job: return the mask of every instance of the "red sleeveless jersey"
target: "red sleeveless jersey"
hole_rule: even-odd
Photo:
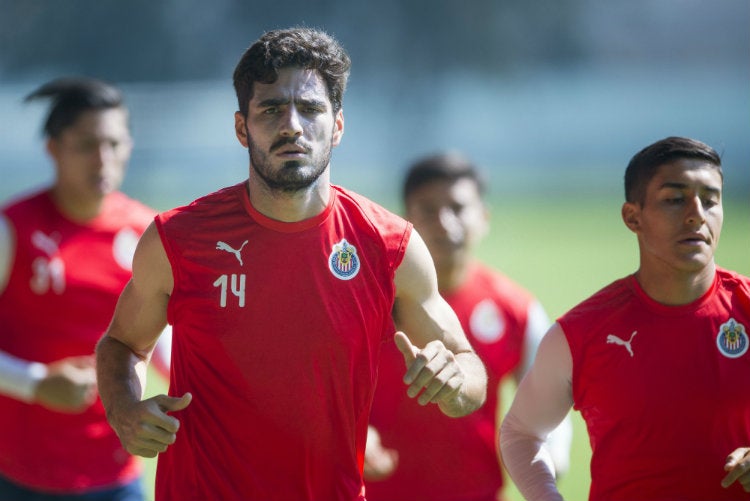
[[[393,475],[384,480],[367,482],[367,501],[425,501],[494,500],[503,482],[495,445],[498,390],[501,381],[519,366],[523,350],[529,309],[534,299],[531,294],[503,275],[478,263],[473,263],[465,284],[444,297],[456,313],[469,340],[486,367],[488,377],[487,400],[481,408],[470,415],[458,418],[447,417],[434,405],[420,406],[406,394],[403,378],[404,359],[393,342],[386,345],[381,356],[381,372],[374,401],[371,422],[380,434],[384,446],[398,451],[398,466]]]
[[[693,303],[682,306],[666,306],[649,299],[633,276],[618,280],[571,310],[558,320],[566,335],[572,354],[574,407],[581,412],[588,428],[593,454],[591,462],[591,500],[694,500],[713,501],[746,499],[747,495],[737,483],[726,490],[721,485],[726,457],[737,448],[750,446],[750,358],[748,336],[750,325],[750,279],[718,268],[713,285],[705,295]]]
[[[110,322],[119,294],[131,276],[132,256],[138,239],[154,215],[154,211],[120,193],[112,193],[105,198],[101,214],[91,221],[80,223],[69,220],[57,210],[48,192],[44,191],[14,203],[2,210],[12,227],[15,243],[12,265],[7,285],[0,298],[0,349],[21,359],[49,363],[66,357],[93,355],[95,346]],[[118,438],[108,424],[100,400],[82,414],[63,414],[0,395],[0,474],[18,483],[35,489],[56,492],[77,492],[129,482],[140,474],[140,463],[122,449]]]
[[[285,223],[269,219],[251,207],[244,182],[219,191],[157,217],[157,225],[174,273],[174,288],[167,311],[173,330],[171,396],[192,392],[192,404],[176,416],[182,421],[176,443],[158,458],[156,490],[158,500],[304,500],[349,501],[363,498],[362,467],[367,427],[381,344],[393,335],[394,274],[403,257],[412,225],[364,198],[332,185],[330,205],[320,215],[300,222]]]

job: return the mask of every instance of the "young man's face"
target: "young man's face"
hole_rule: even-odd
[[[132,149],[132,140],[129,132],[127,111],[121,108],[94,110],[83,112],[74,123],[63,131],[58,137],[48,139],[47,149],[54,161],[57,172],[56,186],[70,195],[80,200],[96,200],[108,193],[118,189],[121,185]]]
[[[330,160],[332,148],[338,145],[342,137],[344,124],[342,110],[334,115],[324,80],[316,71],[297,68],[285,68],[279,71],[278,79],[272,84],[255,83],[246,119],[238,111],[235,115],[236,134],[241,143],[249,149],[253,174],[261,178],[270,189],[288,192],[293,192],[304,189],[314,183],[327,168]]]
[[[668,268],[681,272],[693,273],[701,270],[713,262],[713,258],[719,239],[723,221],[722,194],[722,180],[718,170],[706,161],[694,159],[682,159],[661,166],[647,186],[643,204],[626,202],[623,207],[623,218],[627,226],[638,235],[641,255],[641,266],[650,265],[658,269]]]
[[[486,234],[488,227],[488,215],[477,185],[472,179],[462,178],[455,181],[443,180],[430,181],[414,190],[405,201],[406,215],[423,238],[433,258],[438,273],[447,272],[457,266],[462,266],[469,260],[471,252],[476,243]]]

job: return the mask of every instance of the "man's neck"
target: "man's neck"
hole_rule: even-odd
[[[463,285],[467,278],[469,267],[469,263],[463,263],[463,264],[437,270],[438,285],[438,289],[441,295],[446,295],[455,291]]]
[[[643,262],[635,275],[640,285],[649,297],[662,304],[669,305],[683,305],[691,303],[705,294],[711,287],[715,277],[716,267],[713,261],[697,272],[682,272],[672,269],[655,271],[644,268]]]
[[[322,176],[315,183],[306,189],[294,192],[287,192],[271,189],[266,185],[252,178],[248,180],[247,186],[250,202],[256,210],[268,218],[284,222],[296,222],[308,219],[317,215],[324,211],[330,201],[330,183],[327,177]]]
[[[104,196],[92,199],[76,196],[66,192],[54,186],[51,191],[51,196],[53,201],[61,213],[71,220],[79,222],[84,222],[95,218],[100,214],[104,201]]]

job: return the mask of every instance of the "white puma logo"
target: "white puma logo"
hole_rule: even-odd
[[[629,353],[632,358],[634,355],[632,348],[631,343],[634,337],[637,333],[637,331],[633,331],[628,341],[624,341],[624,340],[616,336],[611,334],[607,336],[607,340],[606,341],[608,344],[613,343],[625,347]]]
[[[246,239],[242,244],[239,249],[234,249],[228,244],[222,241],[218,241],[216,245],[216,250],[221,250],[229,252],[235,255],[239,262],[241,266],[244,265],[241,255],[241,251],[248,242]]]
[[[38,249],[43,251],[50,257],[51,257],[58,253],[59,249],[57,241],[50,236],[46,235],[39,230],[35,230],[32,234],[31,239],[32,244]]]
[[[60,236],[55,234],[49,236],[38,230],[35,230],[31,236],[31,244],[38,249],[46,254],[47,258],[40,256],[36,257],[32,263],[32,271],[33,275],[30,281],[30,289],[39,295],[46,294],[51,288],[55,294],[62,294],[65,290],[65,265],[60,254],[58,241]]]

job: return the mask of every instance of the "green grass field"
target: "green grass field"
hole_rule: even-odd
[[[611,199],[575,198],[559,199],[547,197],[492,200],[492,231],[478,251],[480,259],[504,272],[535,293],[545,307],[552,320],[608,283],[637,269],[637,245],[634,237],[619,219],[621,200],[614,195]],[[750,276],[750,204],[745,200],[725,200],[725,220],[716,261],[721,266]],[[567,500],[584,501],[588,497],[590,448],[584,424],[578,413],[573,413],[574,435],[570,472],[560,480],[560,489]],[[155,460],[146,460],[148,489],[152,492]],[[153,375],[147,392],[163,391],[163,384]],[[511,487],[508,498],[512,501],[521,500],[521,496]],[[505,388],[507,406],[512,396],[512,387]]]

